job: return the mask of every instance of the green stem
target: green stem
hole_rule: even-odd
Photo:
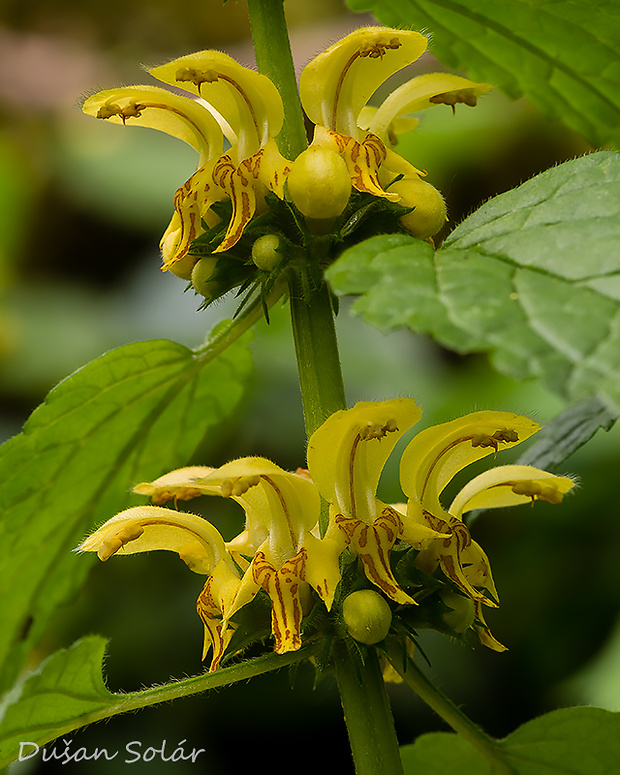
[[[301,650],[280,655],[273,653],[245,661],[226,668],[177,681],[126,694],[112,694],[102,687],[98,697],[99,703],[94,700],[83,702],[85,706],[95,706],[99,704],[100,708],[76,715],[63,723],[56,720],[28,729],[28,740],[42,746],[48,742],[94,722],[110,718],[113,716],[183,697],[188,697],[208,690],[230,685],[236,682],[247,681],[253,677],[286,667],[316,656],[324,648],[320,642],[304,646]],[[14,761],[16,754],[5,745],[0,753],[0,770]]]
[[[323,280],[318,288],[303,288],[299,277],[295,275],[290,278],[290,308],[305,422],[308,439],[330,414],[347,407],[340,362],[330,293],[327,285]]]
[[[204,345],[196,350],[196,356],[203,363],[211,360],[217,356],[249,330],[254,324],[264,316],[265,304],[269,310],[277,300],[284,294],[286,286],[278,283],[264,302],[260,297],[251,302],[240,315],[217,328],[216,333],[210,336]]]
[[[323,279],[305,283],[296,272],[289,279],[291,316],[306,429],[308,437],[333,413],[347,407],[335,329],[331,297],[328,286]],[[365,665],[353,664],[344,644],[336,644],[334,657],[343,707],[357,775],[402,775],[403,771],[392,716],[376,654],[371,648]],[[248,0],[250,18],[258,68],[274,82],[281,94],[285,108],[285,116],[283,128],[277,139],[281,153],[293,160],[308,146],[291,53],[282,0]],[[327,513],[324,507],[320,527],[325,530]]]
[[[369,648],[364,666],[354,664],[344,644],[340,642],[334,647],[333,654],[342,705],[357,775],[404,775],[391,710],[375,648]]]
[[[293,160],[307,148],[308,143],[299,95],[284,10],[283,0],[247,0],[258,71],[269,77],[279,90],[285,109],[283,128],[276,139],[281,153],[289,159]]]
[[[496,766],[498,773],[505,775],[515,775],[515,771],[504,761],[498,742],[487,734],[470,719],[426,677],[413,661],[409,658],[404,666],[402,650],[399,644],[392,644],[388,652],[390,662],[406,683],[430,707],[460,735],[476,748]]]

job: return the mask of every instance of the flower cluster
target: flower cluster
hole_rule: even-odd
[[[99,92],[84,101],[83,112],[111,122],[155,128],[189,143],[199,154],[199,169],[175,192],[174,215],[162,239],[163,268],[193,282],[195,289],[209,300],[238,285],[245,287],[258,279],[269,277],[277,266],[279,272],[295,252],[290,246],[303,241],[306,227],[321,234],[334,227],[334,220],[344,213],[349,224],[352,212],[362,207],[361,193],[392,207],[394,228],[404,228],[423,240],[432,237],[446,221],[446,209],[440,193],[421,178],[424,174],[392,150],[398,132],[412,129],[418,121],[404,116],[437,104],[476,104],[477,97],[492,88],[446,72],[419,76],[401,85],[376,110],[367,104],[382,82],[419,58],[428,45],[426,37],[417,32],[375,27],[358,29],[308,63],[300,78],[300,97],[303,108],[315,127],[311,146],[293,161],[283,157],[275,141],[285,118],[282,99],[275,85],[265,76],[244,67],[223,53],[209,50],[185,56],[150,70],[151,75],[168,85],[186,90],[186,96],[154,86],[130,86]],[[268,266],[252,263],[251,242],[268,232],[277,237]],[[281,210],[276,218],[257,218],[284,201],[292,208],[291,231],[287,234]],[[240,241],[252,220],[257,222],[249,247]],[[222,253],[232,260],[221,263]]]
[[[467,465],[524,441],[538,430],[538,425],[527,418],[506,412],[482,411],[422,431],[408,444],[400,460],[400,481],[408,502],[394,506],[380,501],[376,494],[382,470],[396,443],[419,419],[422,412],[413,400],[404,398],[378,402],[364,402],[330,416],[309,439],[307,469],[289,473],[263,457],[240,458],[215,469],[200,466],[180,469],[134,488],[134,492],[152,497],[152,504],[127,509],[105,523],[81,544],[79,551],[96,551],[101,559],[157,549],[174,550],[194,572],[208,576],[196,606],[205,628],[203,660],[212,648],[211,670],[217,669],[235,631],[237,614],[263,590],[271,601],[271,629],[277,654],[301,648],[303,619],[318,605],[342,620],[353,638],[369,644],[385,638],[390,627],[390,612],[413,610],[439,589],[444,606],[444,621],[455,633],[470,632],[491,649],[502,650],[485,623],[481,606],[497,606],[497,594],[486,554],[472,538],[461,516],[472,509],[502,507],[541,500],[558,504],[575,482],[529,466],[509,465],[492,468],[469,482],[446,509],[439,500],[447,484]],[[164,506],[207,495],[234,499],[246,514],[245,530],[228,543],[207,519]],[[319,532],[321,497],[329,503],[329,523],[323,536]],[[401,571],[394,558],[412,553],[414,575]],[[344,566],[362,571],[353,584],[342,577]],[[371,608],[373,622],[359,620]]]

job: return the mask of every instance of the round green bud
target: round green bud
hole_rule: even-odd
[[[317,219],[333,218],[341,214],[346,206],[351,193],[351,180],[346,163],[335,151],[317,146],[311,146],[297,157],[287,178],[288,190],[293,202],[299,211],[308,218]]]
[[[403,216],[400,220],[401,225],[414,236],[420,239],[427,239],[437,233],[445,223],[447,210],[441,193],[430,184],[416,176],[406,177],[389,186],[388,191],[399,194],[401,198],[399,204],[408,207],[415,207],[413,211]]]
[[[265,271],[269,271],[273,270],[280,260],[281,256],[277,252],[280,242],[279,236],[273,234],[268,234],[261,237],[255,241],[252,247],[252,260],[258,268]]]
[[[459,594],[448,591],[444,591],[439,594],[442,601],[451,610],[443,613],[442,618],[446,625],[457,633],[463,633],[474,623],[475,614],[474,603],[470,598]]]
[[[355,640],[365,644],[370,645],[380,642],[387,636],[392,620],[392,612],[387,602],[379,593],[369,589],[354,591],[344,601],[342,610],[343,618],[349,633]]]
[[[210,298],[214,296],[219,289],[219,284],[211,279],[214,275],[218,259],[211,256],[200,258],[192,269],[191,278],[192,285],[195,291],[206,298]]]

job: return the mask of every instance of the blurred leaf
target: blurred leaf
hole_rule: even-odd
[[[0,686],[10,686],[33,644],[39,641],[54,608],[73,594],[91,565],[88,558],[70,552],[91,527],[130,504],[130,488],[135,482],[155,477],[186,462],[208,428],[230,414],[240,396],[252,365],[246,346],[236,343],[214,358],[219,350],[206,348],[195,352],[167,340],[133,343],[108,353],[82,368],[56,387],[30,417],[22,433],[0,447],[0,475],[3,485],[0,491],[0,543],[4,555],[0,571],[1,628],[0,633]]]
[[[548,387],[574,403],[596,395],[614,417],[620,415],[620,253],[617,248],[620,231],[620,155],[614,152],[600,152],[562,164],[487,202],[453,231],[442,247],[435,252],[430,244],[404,235],[377,236],[346,251],[326,274],[336,294],[362,294],[352,308],[368,322],[383,330],[402,326],[432,335],[442,344],[461,353],[489,351],[497,370],[515,378],[539,377]]]
[[[501,772],[512,772],[516,775],[608,775],[617,770],[620,759],[620,715],[597,708],[585,707],[556,710],[527,723],[503,740],[497,742],[495,763],[461,737],[448,733],[434,733],[421,736],[414,745],[401,748],[405,774],[418,775],[494,775]],[[503,770],[498,767],[498,761],[510,768]]]
[[[617,418],[609,410],[596,396],[581,402],[556,415],[536,436],[536,440],[516,462],[521,465],[530,465],[547,470],[553,471],[572,454],[590,439],[599,429],[610,430]]]
[[[9,137],[0,134],[0,287],[4,288],[11,277],[16,260],[32,226],[32,219],[34,192],[33,174],[29,164],[29,160],[19,144]]]
[[[197,159],[196,152],[185,144],[154,130],[124,131],[125,127],[91,120],[84,116],[79,126],[69,125],[56,150],[57,173],[64,187],[81,205],[116,222],[124,223],[133,230],[157,231],[165,229],[173,211],[173,198],[175,192],[195,170]]]
[[[111,693],[105,686],[102,674],[102,663],[106,642],[102,637],[90,636],[74,643],[71,648],[58,651],[42,663],[37,670],[24,678],[7,694],[0,705],[0,769],[18,758],[21,742],[29,742],[41,746],[59,736],[93,722],[119,714],[237,682],[287,666],[312,656],[319,650],[317,644],[285,655],[272,653],[236,664],[230,667],[131,693]],[[24,757],[36,750],[30,746],[23,749]],[[58,745],[59,757],[65,749],[65,745]]]
[[[432,51],[448,68],[465,70],[472,79],[496,84],[514,99],[524,95],[544,114],[561,120],[597,145],[613,142],[620,146],[620,93],[617,86],[620,75],[620,11],[615,0],[509,0],[499,3],[494,0],[398,0],[346,0],[353,11],[371,11],[383,24],[396,27],[402,26],[428,30],[432,33]]]

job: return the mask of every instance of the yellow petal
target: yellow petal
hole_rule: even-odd
[[[174,198],[175,213],[171,222],[163,236],[160,245],[164,262],[162,270],[165,271],[178,265],[189,253],[193,240],[204,233],[203,220],[207,222],[217,220],[210,217],[210,208],[213,203],[226,197],[226,192],[214,181],[213,174],[218,161],[213,159],[194,173],[177,191]]]
[[[401,485],[406,495],[432,513],[442,513],[439,497],[445,487],[457,473],[468,465],[486,456],[511,447],[524,440],[539,430],[539,425],[528,418],[507,412],[482,411],[469,414],[450,422],[430,427],[416,435],[403,454],[400,466]]]
[[[474,604],[476,615],[478,622],[473,623],[482,644],[495,651],[499,652],[503,652],[507,650],[507,647],[503,646],[500,642],[495,639],[487,625],[483,615],[482,604],[478,601],[474,601]]]
[[[459,101],[474,106],[478,97],[488,92],[493,88],[490,84],[474,82],[462,77],[448,73],[433,73],[419,76],[401,85],[387,97],[369,122],[368,130],[388,142],[390,127],[398,116],[420,111],[436,104],[448,104],[454,106]]]
[[[431,576],[440,564],[443,573],[467,595],[474,600],[479,600],[493,606],[494,602],[487,599],[483,592],[478,590],[474,586],[477,576],[473,574],[474,582],[470,581],[468,574],[464,567],[468,562],[480,560],[481,555],[471,548],[473,543],[468,529],[460,520],[450,517],[442,511],[438,512],[445,516],[438,516],[420,507],[419,503],[411,499],[408,505],[407,521],[424,524],[440,535],[420,551],[416,558],[415,565]]]
[[[381,184],[389,191],[389,185],[396,176],[404,176],[407,178],[417,176],[426,177],[426,172],[416,168],[401,156],[388,148],[386,151],[386,157],[379,171],[379,179]]]
[[[383,506],[381,513],[372,525],[337,514],[334,520],[335,527],[341,531],[352,551],[359,556],[368,579],[379,588],[391,599],[400,604],[415,604],[416,601],[401,588],[392,573],[389,561],[390,552],[402,529],[401,521],[397,512],[384,504],[380,504]]]
[[[228,55],[218,51],[206,50],[179,58],[149,71],[154,77],[173,86],[187,89],[205,100],[223,116],[237,136],[235,150],[237,163],[254,154],[281,130],[284,115],[281,97],[275,85],[265,76],[242,66]]]
[[[158,87],[146,86],[131,86],[102,91],[87,98],[82,107],[84,113],[119,124],[130,126],[136,125],[157,129],[186,142],[200,153],[200,167],[210,158],[221,155],[223,144],[223,135],[219,125],[207,109],[192,99],[171,93]]]
[[[334,595],[341,576],[339,564],[339,556],[342,548],[335,542],[327,538],[320,539],[311,534],[307,534],[304,543],[306,558],[301,577],[314,588],[325,604],[329,611],[333,603]]]
[[[442,539],[446,537],[446,533],[434,529],[423,523],[415,521],[401,515],[402,528],[399,537],[408,544],[414,548],[420,551],[426,548],[438,539]]]
[[[232,541],[226,544],[227,550],[252,555],[269,534],[262,516],[268,512],[270,505],[263,488],[255,488],[249,496],[237,497],[236,493],[244,492],[251,486],[258,483],[259,479],[254,470],[234,468],[234,462],[232,468],[230,463],[224,474],[218,474],[222,470],[204,466],[194,466],[182,468],[168,473],[151,482],[140,483],[132,488],[135,493],[151,496],[154,504],[161,505],[171,500],[187,500],[204,495],[231,497],[247,510],[246,529]],[[231,485],[224,494],[221,485],[232,477],[237,480],[234,494]],[[278,473],[282,470],[267,461],[264,461]],[[208,483],[204,482],[212,475],[216,476]],[[258,457],[253,460],[263,460]]]
[[[361,143],[351,137],[334,132],[321,126],[316,126],[312,145],[335,151],[344,159],[353,185],[357,190],[392,200],[397,200],[399,195],[384,191],[379,180],[379,169],[386,157],[386,149],[382,141],[376,136],[368,134]]]
[[[303,545],[306,534],[317,525],[320,512],[320,498],[314,483],[306,477],[285,471],[270,461],[259,457],[248,457],[233,461],[216,470],[203,480],[202,485],[219,485],[222,496],[234,498],[246,511],[248,526],[259,526],[268,533],[268,544],[269,560],[279,566],[298,553]],[[238,542],[232,542],[228,548],[241,551]]]
[[[467,556],[467,551],[471,546],[471,537],[467,528],[463,523],[455,521],[449,524],[453,534],[451,539],[445,539],[438,543],[438,552],[441,568],[445,575],[467,595],[476,601],[495,606],[496,604],[486,597],[483,591],[476,589],[465,571],[463,557]]]
[[[143,482],[136,485],[132,488],[134,493],[146,495],[151,497],[154,505],[163,505],[171,500],[189,500],[205,493],[205,488],[196,484],[196,479],[203,479],[216,469],[204,466],[191,466],[172,471],[151,482]],[[217,487],[212,487],[213,491],[217,491]]]
[[[243,607],[251,602],[256,596],[261,588],[260,584],[255,580],[252,568],[253,559],[243,575],[240,584],[224,618],[224,625],[228,626],[231,618]]]
[[[275,651],[280,654],[299,649],[302,645],[301,634],[301,623],[303,616],[303,611],[301,599],[301,591],[303,568],[305,560],[303,554],[299,554],[289,560],[277,570],[266,558],[264,553],[260,551],[255,555],[250,568],[254,581],[266,591],[272,601],[272,630],[275,640]]]
[[[77,551],[96,551],[103,562],[116,553],[124,555],[154,550],[168,550],[176,552],[194,572],[205,574],[211,573],[221,560],[227,559],[232,567],[233,563],[228,557],[223,538],[215,527],[201,517],[156,506],[140,506],[125,510],[108,521],[82,542]]]
[[[342,515],[371,524],[376,516],[376,490],[383,467],[396,443],[420,418],[421,410],[412,399],[401,398],[380,402],[360,402],[351,409],[334,413],[315,432],[309,440],[308,451],[308,467],[313,480],[325,499],[336,505]]]
[[[236,167],[229,155],[223,155],[216,163],[213,170],[213,180],[227,195],[231,200],[233,209],[231,219],[223,240],[213,253],[222,252],[229,249],[235,245],[241,237],[245,227],[253,217],[256,210],[255,179],[254,170],[255,171],[250,159]]]
[[[398,136],[402,134],[406,134],[412,131],[418,126],[419,122],[417,118],[406,116],[397,116],[390,123],[387,130],[387,139],[391,145],[396,145],[398,141]],[[367,106],[363,108],[358,117],[358,126],[362,129],[368,131],[371,123],[379,108],[372,106]]]
[[[514,465],[494,467],[472,479],[457,495],[448,512],[458,518],[464,513],[477,508],[500,508],[541,500],[553,503],[560,503],[564,495],[574,487],[575,483],[571,478],[558,476],[530,466]]]
[[[417,32],[377,27],[367,27],[355,31],[344,38],[313,59],[302,72],[300,80],[300,97],[306,113],[313,122],[354,138],[358,137],[357,119],[362,109],[379,86],[392,75],[418,59],[427,47],[427,39]]]
[[[216,670],[232,635],[232,630],[226,617],[241,583],[239,578],[224,561],[221,561],[210,576],[197,600],[197,611],[204,625],[204,642],[202,658],[203,662],[212,646],[213,654],[209,672]]]
[[[465,577],[472,586],[478,589],[487,590],[495,602],[499,603],[499,598],[491,572],[490,563],[486,554],[482,548],[477,542],[472,540],[469,546],[460,552],[459,560],[464,572]]]
[[[261,150],[257,155],[259,161],[258,168],[258,180],[281,199],[284,199],[284,184],[292,166],[292,162],[283,157],[278,148],[275,140],[271,139]]]

